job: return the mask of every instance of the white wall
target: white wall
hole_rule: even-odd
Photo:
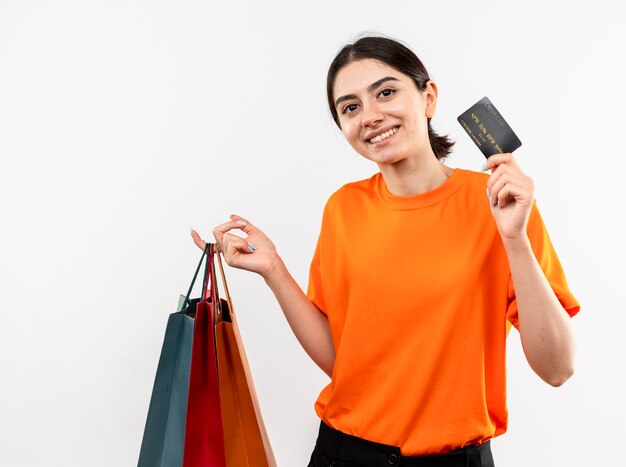
[[[510,430],[491,442],[497,467],[612,465],[626,436],[624,390],[624,307],[617,292],[624,279],[624,151],[621,137],[625,124],[624,3],[615,1],[438,2],[395,1],[303,2],[59,1],[0,1],[0,466],[132,466],[136,463],[167,317],[188,285],[200,254],[188,235],[191,226],[210,239],[212,228],[233,213],[247,217],[272,238],[294,277],[304,289],[326,198],[342,184],[371,176],[378,168],[352,150],[332,123],[324,98],[327,67],[340,47],[361,31],[380,31],[410,44],[439,86],[440,101],[434,127],[458,140],[449,166],[478,170],[485,160],[456,121],[458,114],[487,94],[524,142],[515,155],[523,170],[535,180],[537,201],[582,312],[573,319],[578,339],[577,372],[563,387],[553,388],[540,380],[525,362],[516,330],[510,331],[508,361]],[[280,467],[307,465],[319,424],[312,405],[327,379],[300,348],[265,282],[254,273],[228,268],[227,274],[268,429]]]

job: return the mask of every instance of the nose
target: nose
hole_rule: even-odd
[[[370,104],[366,106],[363,106],[362,115],[362,126],[371,126],[375,125],[379,121],[383,120],[384,116],[377,106],[374,104]]]

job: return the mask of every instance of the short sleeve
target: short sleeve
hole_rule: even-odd
[[[551,287],[559,301],[570,317],[576,316],[580,309],[580,305],[569,289],[564,271],[550,239],[542,218],[537,207],[535,199],[532,206],[527,227],[527,233],[535,256]],[[509,275],[508,286],[508,305],[506,316],[507,320],[519,331],[518,309],[512,277]]]
[[[309,276],[307,292],[307,297],[323,314],[328,315],[327,305],[324,296],[324,252],[328,247],[327,243],[329,238],[333,239],[333,235],[331,231],[332,223],[331,219],[333,210],[334,195],[331,195],[324,206],[321,222],[321,226],[318,239],[309,270]]]
[[[307,292],[307,296],[309,299],[322,313],[327,314],[324,299],[323,287],[321,270],[321,266],[322,232],[321,232],[317,242],[312,261],[311,262],[309,272],[309,278]]]

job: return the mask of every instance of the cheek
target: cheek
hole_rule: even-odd
[[[422,127],[426,127],[426,120],[423,124],[420,122],[419,113],[420,109],[405,102],[406,103],[396,103],[390,104],[386,111],[387,115],[394,120],[399,119],[407,131],[411,133],[421,133],[423,129]]]
[[[347,139],[351,142],[355,142],[357,139],[357,143],[360,138],[359,126],[353,123],[346,123],[344,124],[343,125],[343,133],[346,138]]]
[[[406,102],[404,102],[397,100],[399,101],[389,102],[385,107],[384,111],[391,116],[395,116],[400,117],[409,118],[413,110],[408,106]]]

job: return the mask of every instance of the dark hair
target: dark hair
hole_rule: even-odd
[[[345,66],[352,62],[368,58],[374,59],[384,63],[389,66],[410,77],[420,91],[426,90],[426,83],[430,80],[427,70],[419,59],[411,49],[396,40],[387,37],[371,36],[366,36],[360,38],[351,44],[345,45],[335,57],[329,68],[327,78],[327,94],[330,111],[337,126],[341,129],[337,111],[334,104],[333,89],[338,72]],[[438,160],[442,160],[450,154],[454,142],[446,136],[441,136],[434,132],[431,125],[430,118],[428,118],[428,133],[431,147]]]

